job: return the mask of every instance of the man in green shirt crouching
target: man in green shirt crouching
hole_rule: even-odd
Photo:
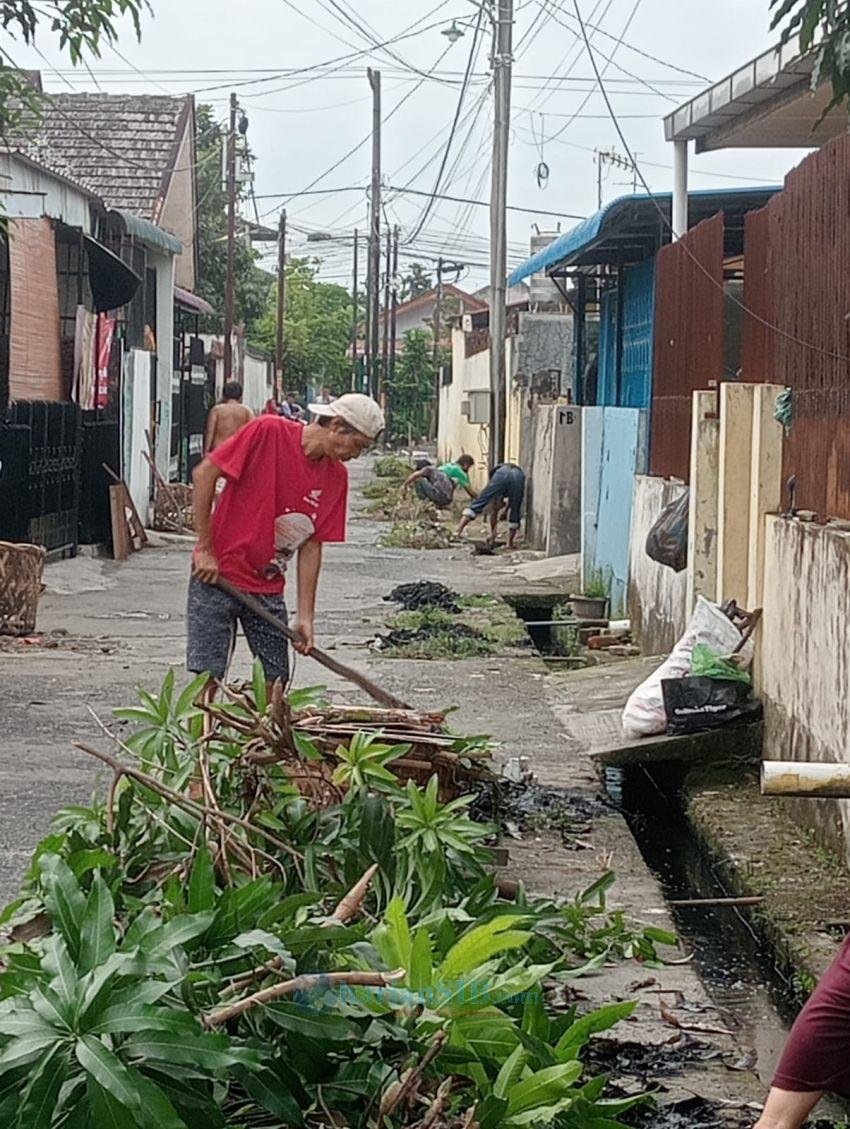
[[[432,503],[439,509],[446,509],[452,504],[455,486],[461,486],[473,500],[477,496],[471,485],[468,473],[474,465],[474,458],[466,454],[460,456],[457,460],[435,467],[425,460],[417,463],[414,471],[403,484],[403,490],[413,485],[419,498]]]

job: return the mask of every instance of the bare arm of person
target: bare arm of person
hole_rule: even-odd
[[[423,477],[423,470],[419,470],[413,472],[404,482],[401,489],[405,490],[409,488],[413,483]]]
[[[217,560],[213,551],[211,521],[212,510],[216,489],[216,484],[222,473],[212,461],[206,458],[193,471],[193,504],[194,518],[197,540],[193,555],[194,572],[198,579],[209,584],[217,583],[219,573]]]
[[[323,543],[312,539],[304,543],[298,553],[297,578],[298,576],[297,615],[296,630],[301,637],[301,644],[293,644],[300,653],[307,654],[315,645],[314,627],[315,605],[318,582],[323,560]]]
[[[203,446],[203,451],[204,455],[208,454],[214,447],[218,416],[218,406],[214,406],[208,414],[205,430]]]
[[[472,487],[473,486],[469,485],[464,487],[464,489],[468,495],[473,500],[477,498],[478,494]]]

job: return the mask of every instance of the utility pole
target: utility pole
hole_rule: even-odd
[[[383,409],[386,409],[387,395],[388,359],[389,349],[389,316],[391,281],[392,255],[392,233],[388,227],[386,234],[384,297],[382,321],[382,362],[380,378],[380,393],[379,400]]]
[[[352,359],[351,391],[357,391],[358,363],[358,315],[359,311],[358,292],[358,252],[359,232],[356,228],[354,232],[353,255],[352,293],[352,322],[351,337]]]
[[[398,291],[398,267],[399,229],[397,225],[393,228],[393,246],[391,276],[390,354],[389,363],[389,373],[390,393],[387,406],[387,415],[388,423],[392,408],[392,389],[394,385],[396,366],[397,325]]]
[[[371,226],[370,209],[367,208],[367,227],[369,231],[367,244],[364,320],[364,386],[363,391],[369,395],[371,391],[372,356],[371,337],[372,313],[372,281]]]
[[[431,439],[436,438],[438,429],[439,417],[439,404],[441,383],[439,369],[439,348],[441,332],[441,311],[443,296],[443,260],[440,256],[437,261],[437,280],[433,318],[432,365],[434,381],[434,395],[431,417]]]
[[[276,342],[275,357],[275,398],[279,404],[283,398],[283,369],[286,281],[285,271],[286,259],[285,245],[286,239],[286,209],[281,212],[279,223],[278,242],[278,277],[277,300]]]
[[[494,79],[494,118],[490,215],[491,228],[490,243],[491,276],[490,283],[490,372],[491,406],[489,463],[492,468],[504,460],[506,411],[505,341],[506,329],[506,220],[507,166],[510,124],[511,64],[512,43],[513,0],[495,0],[496,14],[493,57]]]
[[[372,396],[376,396],[378,392],[380,290],[380,262],[381,258],[380,235],[381,191],[381,72],[370,68],[367,72],[373,100],[371,199],[369,252],[370,274],[369,300],[371,307],[370,330],[370,351],[371,359],[369,391]]]
[[[234,326],[235,304],[235,247],[236,225],[236,132],[237,100],[235,92],[230,94],[230,102],[229,127],[226,141],[226,184],[228,213],[227,236],[227,258],[225,304],[224,378],[225,383],[231,381],[233,376],[233,359],[232,338]]]

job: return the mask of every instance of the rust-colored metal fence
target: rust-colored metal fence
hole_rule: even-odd
[[[658,254],[656,279],[653,387],[650,444],[650,474],[689,479],[692,394],[694,390],[706,388],[722,379],[724,370],[723,287],[724,223],[721,212],[691,230],[679,241],[663,247]]]
[[[752,313],[744,315],[743,346],[743,375],[746,380],[763,380],[792,387],[794,420],[784,445],[784,476],[796,475],[798,507],[814,510],[823,521],[830,517],[850,518],[850,212],[850,136],[845,134],[814,152],[787,176],[784,189],[764,208],[746,218],[744,303]]]

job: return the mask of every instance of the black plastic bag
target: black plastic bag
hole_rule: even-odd
[[[646,542],[646,552],[650,558],[679,572],[685,569],[687,562],[689,511],[689,490],[685,490],[681,497],[664,508],[649,532]]]
[[[671,735],[689,734],[703,730],[747,724],[761,719],[762,709],[761,702],[752,698],[750,687],[744,683],[701,676],[693,676],[684,678],[662,680],[661,686],[667,720],[667,733]]]

